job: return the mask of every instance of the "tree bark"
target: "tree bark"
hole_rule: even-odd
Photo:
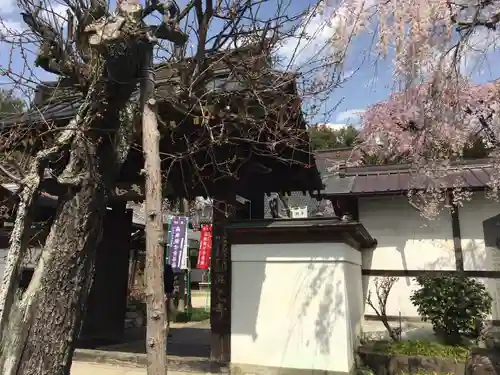
[[[93,276],[95,252],[100,236],[106,202],[104,191],[94,179],[88,176],[78,191],[64,203],[59,214],[52,227],[39,263],[19,307],[19,313],[24,311],[24,315],[20,320],[18,315],[9,326],[4,347],[8,354],[3,365],[3,374],[32,375],[44,373],[62,375],[69,374],[74,343],[77,338]]]
[[[3,331],[8,321],[8,317],[12,307],[17,290],[18,282],[21,272],[21,266],[27,251],[29,233],[32,222],[32,213],[39,190],[40,183],[47,160],[62,151],[65,147],[69,147],[74,135],[74,128],[79,119],[79,114],[75,119],[69,123],[66,129],[57,140],[55,145],[38,153],[28,174],[23,180],[23,187],[20,196],[20,200],[17,210],[15,223],[12,232],[10,240],[10,246],[7,258],[2,281],[2,287],[0,291],[0,342],[3,336]],[[79,109],[82,114],[88,107]]]
[[[78,128],[83,130],[75,135],[71,148],[70,160],[60,179],[68,182],[68,190],[65,196],[60,197],[59,207],[32,279],[21,300],[13,304],[2,340],[2,351],[0,359],[0,374],[5,375],[68,375],[71,367],[73,350],[79,334],[88,296],[94,276],[94,263],[109,192],[114,184],[131,143],[131,122],[120,121],[119,109],[125,107],[135,85],[119,85],[113,83],[114,89],[106,89],[108,100],[101,103],[97,112],[92,112]],[[88,102],[95,103],[95,98],[90,97]],[[128,115],[134,113],[127,108]]]
[[[141,94],[143,141],[143,148],[145,163],[145,183],[146,257],[145,273],[146,279],[147,321],[146,343],[147,347],[148,375],[164,375],[166,370],[166,336],[165,317],[166,311],[165,307],[164,280],[164,240],[163,227],[160,150],[159,146],[160,134],[158,128],[155,108],[154,87],[153,52],[153,45],[151,44],[144,55],[144,72],[141,84]]]

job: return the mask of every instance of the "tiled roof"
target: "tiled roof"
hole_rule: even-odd
[[[81,95],[76,94],[58,98],[43,105],[39,106],[33,106],[23,114],[5,119],[0,121],[0,129],[7,128],[13,125],[21,123],[26,124],[34,124],[43,122],[60,121],[64,121],[72,119],[75,115],[83,102],[83,99]]]
[[[436,170],[430,175],[412,168],[408,165],[391,165],[356,167],[347,167],[339,173],[324,175],[325,189],[320,193],[324,196],[341,195],[365,195],[403,192],[413,189],[422,189],[432,186],[442,188],[451,188],[484,189],[487,185],[495,171],[494,167],[489,160],[472,160],[440,170]]]
[[[0,129],[9,126],[20,123],[38,123],[48,121],[63,121],[71,119],[75,116],[84,99],[81,93],[67,86],[61,86],[56,82],[45,82],[36,89],[40,91],[40,96],[47,96],[43,99],[39,99],[44,103],[32,107],[23,114],[17,115],[4,119],[0,120]],[[175,79],[164,80],[160,79],[156,81],[156,93],[160,102],[167,92],[169,97],[173,92],[177,93],[178,87],[173,84]],[[220,78],[214,78],[217,82],[217,88],[212,90],[224,92],[242,90],[243,87],[232,84],[229,78]],[[278,80],[277,77],[273,82],[274,86],[278,84],[290,84],[290,78],[286,78],[284,74],[281,74],[284,78]],[[139,86],[132,94],[131,99],[137,101],[140,95],[139,90]]]
[[[321,174],[325,174],[329,172],[334,166],[340,162],[354,162],[358,161],[359,157],[359,153],[355,152],[354,148],[338,148],[336,149],[315,150],[314,155],[316,160],[316,164],[318,169]]]

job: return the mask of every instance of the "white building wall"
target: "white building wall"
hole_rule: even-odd
[[[329,371],[348,374],[354,366],[354,347],[360,335],[363,314],[362,307],[361,253],[345,244],[333,243],[316,244],[288,244],[232,245],[231,344],[231,361],[233,366],[247,366]]]
[[[4,277],[3,276],[5,265],[6,260],[8,252],[8,249],[0,249],[0,278]]]
[[[483,221],[500,214],[500,204],[494,200],[486,198],[485,193],[476,193],[470,202],[465,202],[463,207],[459,209],[460,226],[462,241],[462,246],[465,270],[476,270],[493,271],[498,270],[498,261],[494,261],[500,257],[500,251],[496,248],[486,248],[485,245],[483,229]],[[500,222],[499,224],[499,237],[500,235]]]
[[[500,214],[500,203],[486,197],[484,193],[476,193],[470,202],[466,202],[459,210],[460,226],[462,240],[461,242],[462,246],[465,270],[500,271],[500,251],[497,246],[491,247],[487,247],[485,243],[483,227],[483,221],[494,217]],[[493,299],[492,319],[500,320],[500,279],[486,278],[481,279],[486,285],[488,290]],[[500,219],[498,224],[498,238],[500,238]]]
[[[377,239],[379,245],[373,250],[366,250],[362,251],[363,269],[382,270],[455,270],[456,266],[450,213],[446,210],[438,217],[431,221],[423,218],[416,209],[409,204],[406,196],[366,198],[359,199],[359,219],[373,238]],[[399,277],[389,296],[387,307],[387,315],[393,316],[418,317],[418,313],[409,298],[415,288],[416,284],[411,277]],[[370,290],[375,295],[374,284],[375,276],[363,276],[364,296]],[[373,309],[366,303],[365,308],[365,314],[375,315]]]

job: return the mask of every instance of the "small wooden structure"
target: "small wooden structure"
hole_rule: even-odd
[[[160,148],[164,155],[185,155],[185,157],[163,158],[162,169],[169,172],[164,190],[166,196],[191,198],[198,196],[211,196],[216,203],[213,220],[212,289],[211,325],[212,329],[212,359],[227,360],[229,355],[230,311],[230,263],[225,238],[224,226],[229,217],[264,218],[264,194],[269,192],[320,191],[322,183],[309,147],[306,125],[301,113],[295,76],[270,70],[270,61],[262,52],[262,47],[251,47],[209,56],[210,75],[204,81],[210,96],[204,117],[195,111],[186,114],[182,109],[187,105],[181,89],[183,77],[191,72],[192,62],[188,59],[175,64],[157,65],[156,70],[156,92],[161,135]],[[125,302],[129,253],[128,240],[123,239],[123,229],[131,226],[131,217],[124,207],[127,200],[142,200],[143,179],[141,173],[144,164],[141,147],[133,148],[122,168],[116,193],[110,200],[109,220],[98,253],[97,272],[84,329],[85,337],[114,340],[119,336],[119,327],[111,329],[117,320],[123,321],[125,310],[124,302],[117,303],[116,296],[122,296]],[[0,132],[21,124],[29,125],[29,133],[33,136],[26,148],[36,148],[40,142],[36,137],[44,132],[48,124],[65,124],[74,116],[82,100],[80,93],[63,81],[40,86],[35,100],[36,108],[15,119],[0,122]],[[231,205],[236,199],[237,194],[252,202],[244,209],[234,212]],[[46,180],[44,190],[57,197],[58,186]],[[201,126],[202,121],[208,121],[212,126]],[[252,72],[261,72],[251,80]]]

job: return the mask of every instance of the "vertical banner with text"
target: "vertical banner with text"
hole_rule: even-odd
[[[200,244],[197,263],[196,268],[201,269],[208,269],[210,260],[210,255],[212,240],[212,225],[202,225],[201,228],[200,240]]]
[[[172,217],[170,224],[169,245],[168,258],[168,262],[172,267],[175,271],[180,270],[185,263],[184,259],[186,256],[187,245],[186,241],[187,227],[187,217]]]

